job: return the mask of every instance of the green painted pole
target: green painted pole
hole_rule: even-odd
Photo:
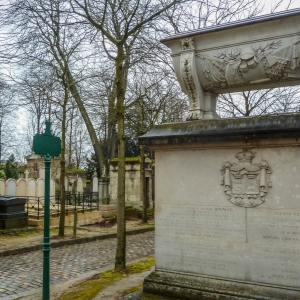
[[[43,254],[43,300],[50,300],[50,175],[51,157],[48,153],[44,158],[45,170],[45,187],[44,210],[44,231],[43,250],[42,248]]]
[[[51,157],[59,156],[61,153],[61,142],[60,138],[53,135],[51,131],[51,122],[46,122],[46,126],[44,134],[35,134],[33,141],[33,149],[36,155],[40,155],[44,157],[45,171],[45,182],[44,205],[44,227],[43,254],[43,300],[50,300],[50,175]]]

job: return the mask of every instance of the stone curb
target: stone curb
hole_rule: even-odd
[[[117,237],[117,233],[112,233],[110,234],[106,234],[88,237],[78,238],[67,240],[57,241],[51,242],[51,248],[53,248],[70,245],[86,243],[98,240],[103,240],[111,238],[115,238]],[[32,251],[40,250],[43,248],[43,244],[38,244],[36,245],[30,246],[12,249],[6,250],[0,250],[0,257],[10,256],[13,255],[26,253]],[[129,230],[125,232],[128,235],[133,235],[147,232],[155,230],[154,229],[154,225],[150,227],[142,228]]]

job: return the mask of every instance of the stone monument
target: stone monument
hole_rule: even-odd
[[[28,225],[28,214],[25,210],[26,198],[18,198],[14,196],[0,196],[0,229],[9,230],[9,229],[22,228],[26,228]]]
[[[238,91],[300,84],[300,9],[194,31],[171,37],[162,41],[172,50],[173,62],[177,77],[183,90],[190,98],[190,111],[188,122],[158,125],[139,140],[156,151],[155,227],[155,249],[156,269],[144,280],[144,291],[184,299],[265,299],[300,299],[300,119],[300,114],[289,114],[227,119],[220,119],[215,111],[217,94]]]

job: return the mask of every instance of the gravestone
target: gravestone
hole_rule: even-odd
[[[16,180],[11,178],[6,181],[6,195],[15,196],[16,196]]]
[[[99,185],[98,181],[98,177],[97,176],[93,176],[92,181],[92,192],[98,192],[98,183]]]
[[[5,191],[5,180],[1,179],[0,180],[0,195],[5,195],[6,194]]]
[[[190,100],[189,122],[159,125],[140,138],[141,143],[155,150],[156,171],[155,202],[155,251],[156,269],[144,280],[144,291],[181,299],[220,299],[224,300],[253,299],[262,300],[300,299],[300,183],[300,114],[289,114],[243,118],[219,119],[215,111],[216,97],[218,93],[299,84],[300,75],[300,9],[293,11],[177,35],[163,41],[172,49],[173,64],[179,81]]]
[[[55,182],[52,178],[50,181],[50,197],[54,198],[55,196]]]
[[[38,171],[38,177],[42,179],[45,179],[45,167],[43,166],[39,166]]]
[[[0,196],[0,229],[9,230],[7,229],[23,228],[28,226],[28,215],[26,211],[25,210],[26,198],[18,198],[10,196]]]
[[[29,178],[31,179],[28,179],[28,194],[27,194],[29,198],[35,199],[36,195],[36,182],[33,178]]]
[[[26,180],[24,179],[18,179],[17,182],[17,191],[16,195],[19,196],[24,196],[22,197],[26,196]]]
[[[101,204],[108,204],[110,203],[110,199],[108,191],[110,186],[110,181],[106,180],[108,179],[101,178],[99,181],[98,190],[99,200]]]
[[[81,193],[83,193],[83,182],[81,178],[80,177],[77,179],[77,183],[76,192]]]
[[[69,190],[69,179],[66,175],[65,177],[65,191],[68,192]]]
[[[44,197],[45,182],[44,179],[40,178],[36,181],[36,188],[37,186],[36,195],[38,197]]]
[[[36,198],[37,196],[36,200],[40,202],[39,203],[43,208],[45,204],[45,200],[44,196],[45,192],[44,193],[45,187],[45,180],[41,178],[40,178],[36,180]]]

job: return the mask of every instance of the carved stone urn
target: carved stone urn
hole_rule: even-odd
[[[166,38],[162,42],[172,50],[173,63],[177,78],[183,91],[188,95],[190,104],[190,112],[187,120],[220,118],[216,113],[216,102],[218,94],[248,90],[253,90],[294,85],[299,84],[300,74],[299,66],[300,60],[300,26],[299,9],[289,11],[247,20],[234,22],[227,25],[220,25],[183,33]]]

